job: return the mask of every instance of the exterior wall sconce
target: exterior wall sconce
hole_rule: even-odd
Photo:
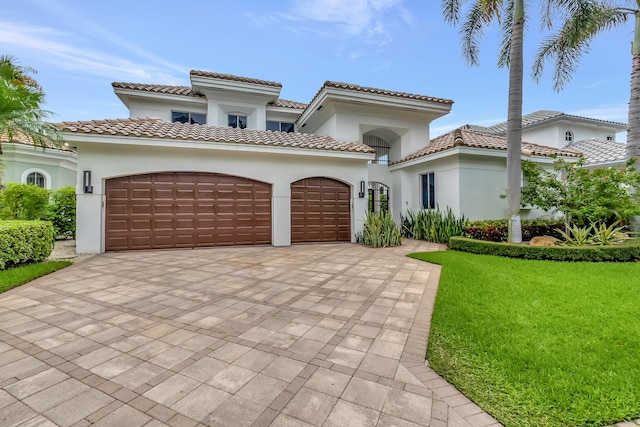
[[[83,171],[83,183],[84,193],[93,193],[93,187],[91,184],[91,171],[87,170]]]
[[[365,196],[365,181],[360,181],[360,185],[359,198],[364,198]]]

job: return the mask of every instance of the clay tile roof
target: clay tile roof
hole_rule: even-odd
[[[202,97],[202,95],[194,93],[190,86],[182,86],[162,85],[138,83],[114,82],[113,81],[112,86],[115,90],[117,88],[149,92],[153,92],[157,93],[183,96]]]
[[[34,146],[37,148],[42,148],[44,147],[34,145],[32,141],[22,134],[14,134],[11,139],[8,138],[8,134],[5,132],[0,134],[0,143],[15,143],[23,145]],[[48,142],[44,148],[60,150],[63,151],[74,152],[76,151],[64,145],[56,146]]]
[[[505,137],[493,135],[461,128],[455,130],[435,138],[424,148],[398,161],[391,163],[396,164],[416,159],[447,150],[459,146],[474,148],[501,150],[507,151],[507,142]],[[526,142],[522,142],[522,149],[531,151],[533,155],[542,156],[549,156],[558,155],[572,157],[580,157],[581,153],[571,150],[554,148]]]
[[[535,112],[523,115],[522,120],[523,129],[546,121],[566,119],[570,120],[575,119],[596,123],[603,123],[611,125],[618,128],[624,129],[627,126],[623,123],[605,120],[596,119],[587,117],[568,114],[559,111],[545,110],[540,110]],[[499,134],[507,132],[507,121],[486,128],[489,133]]]
[[[229,80],[262,85],[278,87],[282,87],[282,84],[277,82],[263,80],[252,78],[219,73],[205,71],[199,70],[190,70],[190,76],[196,76],[213,78]]]
[[[270,104],[277,107],[291,108],[296,109],[305,109],[307,106],[307,104],[294,101],[286,100],[282,99],[278,99],[274,103]]]
[[[567,145],[567,148],[573,150],[583,153],[587,165],[600,163],[619,162],[624,163],[626,159],[626,146],[625,144],[613,141],[607,141],[597,138],[592,138],[590,139],[582,140],[573,142]]]
[[[368,87],[365,87],[353,84],[330,81],[326,81],[321,89],[321,90],[326,87],[330,87],[374,94],[385,95],[403,98],[447,104],[453,104],[452,100],[427,96],[423,95],[413,94]]]
[[[360,142],[345,143],[337,141],[329,137],[307,134],[263,131],[225,127],[216,127],[204,125],[176,123],[168,122],[157,119],[143,118],[145,119],[129,119],[101,120],[74,122],[64,122],[60,124],[61,131],[79,134],[97,134],[118,136],[196,141],[267,146],[285,147],[350,152],[375,153],[374,149]]]

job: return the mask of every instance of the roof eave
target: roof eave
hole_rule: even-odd
[[[424,162],[437,160],[455,155],[460,155],[464,154],[477,156],[506,158],[507,154],[506,149],[492,148],[486,148],[463,146],[455,146],[433,153],[429,154],[409,160],[401,160],[394,164],[389,166],[390,171],[396,170],[416,165]],[[521,159],[534,159],[538,163],[553,163],[559,156],[567,161],[578,161],[579,157],[558,154],[554,156],[548,155],[533,154],[529,156],[521,154]]]
[[[248,93],[254,95],[260,95],[268,98],[271,102],[275,102],[279,97],[281,90],[281,86],[277,86],[253,83],[239,81],[212,77],[206,77],[192,74],[190,77],[194,92],[199,93],[204,90],[218,90]]]
[[[330,86],[324,86],[318,94],[301,114],[297,119],[296,123],[301,125],[306,123],[316,111],[317,111],[326,103],[332,101],[358,103],[364,105],[371,105],[384,107],[388,108],[407,109],[417,112],[427,113],[435,119],[443,116],[449,113],[452,107],[452,101],[438,101],[435,97],[433,101],[415,99],[393,95],[380,94]]]
[[[80,131],[62,131],[65,140],[76,147],[88,143],[96,143],[113,145],[157,147],[208,149],[226,151],[258,152],[284,154],[296,154],[310,156],[321,156],[370,160],[375,159],[375,153],[349,150],[335,150],[329,149],[296,147],[253,143],[200,140],[138,136],[92,133]]]
[[[139,90],[114,87],[114,92],[123,103],[125,106],[129,107],[129,102],[131,97],[140,98],[148,98],[156,100],[162,100],[174,102],[177,101],[202,105],[207,103],[206,97],[192,96],[175,94],[171,94],[148,91]]]

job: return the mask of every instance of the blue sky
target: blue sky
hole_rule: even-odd
[[[468,67],[462,56],[458,29],[444,22],[438,0],[246,0],[241,2],[216,0],[181,2],[158,0],[122,1],[23,0],[0,3],[0,53],[16,56],[20,64],[37,69],[36,78],[47,93],[47,108],[55,113],[55,121],[69,121],[127,117],[127,111],[114,94],[110,83],[116,81],[189,85],[189,70],[198,69],[277,81],[283,84],[281,98],[308,103],[326,79],[451,99],[456,101],[450,114],[432,123],[432,137],[466,123],[486,125],[506,120],[508,71],[496,68],[497,40],[495,29],[487,31],[482,41],[479,67]],[[593,45],[570,84],[559,94],[552,90],[549,67],[542,82],[536,83],[529,77],[530,66],[543,35],[536,13],[537,2],[531,2],[532,9],[525,38],[526,69],[523,113],[546,109],[610,120],[626,122],[631,63],[630,44],[633,29],[631,24],[600,36]]]

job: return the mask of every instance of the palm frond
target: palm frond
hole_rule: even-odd
[[[479,53],[479,42],[484,33],[484,29],[492,23],[492,21],[498,19],[499,14],[495,14],[493,8],[485,6],[486,3],[495,3],[495,1],[482,0],[478,0],[473,5],[469,11],[460,31],[462,38],[462,48],[464,57],[470,65],[477,65]]]
[[[460,12],[462,4],[462,0],[441,0],[443,16],[446,22],[451,23],[455,25],[458,23],[460,16]]]
[[[515,1],[509,1],[505,9],[504,14],[505,18],[501,21],[501,36],[500,49],[497,63],[499,68],[508,68],[510,63],[510,55],[513,26],[513,20],[515,9]]]
[[[559,91],[569,82],[573,73],[577,69],[581,56],[588,52],[592,41],[598,34],[625,23],[628,19],[630,12],[617,8],[606,2],[584,1],[572,1],[572,15],[565,21],[560,30],[545,41],[538,51],[532,72],[534,79],[539,81],[542,75],[546,61],[555,59],[553,78],[554,90]]]

